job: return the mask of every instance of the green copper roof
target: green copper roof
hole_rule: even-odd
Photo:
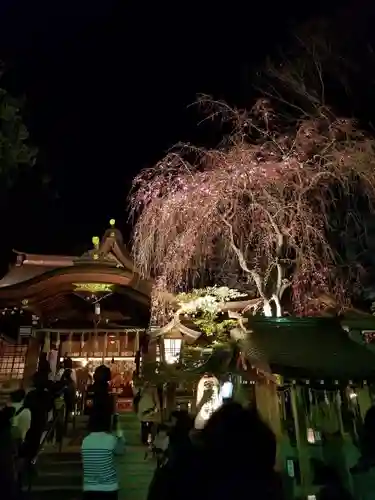
[[[269,363],[273,371],[285,375],[290,373],[300,377],[320,379],[328,378],[337,379],[366,379],[375,376],[375,354],[365,347],[350,339],[347,333],[341,327],[340,323],[337,319],[323,318],[275,318],[251,317],[248,326],[249,330],[247,351],[249,359],[254,359]]]

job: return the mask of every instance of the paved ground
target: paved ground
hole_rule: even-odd
[[[121,419],[121,424],[123,428],[125,437],[128,444],[126,454],[119,459],[120,496],[120,500],[145,500],[147,496],[148,486],[151,480],[155,466],[155,462],[150,458],[144,461],[145,449],[139,444],[140,438],[140,434],[139,423],[133,414],[126,414]]]
[[[85,426],[84,422],[78,422],[76,430],[65,445],[61,454],[57,452],[56,447],[46,446],[45,451],[40,457],[38,465],[38,475],[35,479],[32,496],[33,500],[51,499],[58,500],[77,500],[81,498],[82,472],[80,460],[80,446]],[[151,480],[156,463],[150,458],[144,461],[145,450],[139,443],[139,424],[135,416],[130,413],[122,416],[120,420],[127,443],[126,455],[118,458],[118,466],[120,485],[120,500],[145,500],[147,496],[148,486]]]

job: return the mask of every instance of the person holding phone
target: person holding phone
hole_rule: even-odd
[[[226,378],[221,385],[220,392],[220,398],[223,404],[231,402],[233,399],[233,394],[234,386],[230,376],[227,376]]]
[[[125,449],[125,440],[117,419],[112,420],[111,416],[106,412],[95,411],[90,417],[89,426],[89,433],[83,441],[81,451],[82,455],[84,476],[83,479],[83,491],[85,500],[117,500],[119,487],[118,477],[116,468],[115,457],[124,453]]]

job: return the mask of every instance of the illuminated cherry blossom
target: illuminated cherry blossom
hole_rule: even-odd
[[[357,279],[360,271],[354,266],[349,270],[343,265],[330,237],[332,220],[340,216],[347,217],[361,221],[360,210],[352,200],[360,194],[372,212],[375,198],[375,169],[374,140],[357,129],[351,120],[334,118],[328,111],[321,110],[320,115],[286,126],[279,123],[268,101],[260,100],[250,114],[230,109],[225,104],[217,103],[218,111],[234,123],[232,135],[217,149],[196,148],[182,145],[168,153],[155,167],[143,170],[134,180],[130,204],[132,216],[135,220],[133,250],[135,264],[143,276],[156,278],[158,286],[174,293],[200,286],[203,275],[216,276],[219,283],[234,288],[233,277],[250,296],[260,298],[255,310],[261,310],[266,316],[283,314],[283,294],[288,289],[294,314],[313,314],[317,304],[312,299],[328,293],[334,296],[339,305],[347,302],[346,284],[348,279]]]

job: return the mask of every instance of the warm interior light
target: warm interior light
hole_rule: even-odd
[[[103,293],[101,292],[108,293],[112,291],[113,291],[114,286],[113,284],[105,283],[74,283],[74,291],[77,292],[85,292],[94,294],[97,293]]]
[[[103,359],[102,355],[97,357],[86,358],[80,357],[71,357],[72,361],[83,363],[87,363],[83,366],[86,366],[88,362],[94,361],[99,359]],[[125,356],[123,357],[104,357],[104,360],[112,360],[112,359],[116,361],[129,360],[134,360],[134,356]],[[60,362],[64,362],[64,358],[60,357]]]
[[[178,362],[181,353],[182,339],[180,338],[181,339],[164,338],[163,340],[164,346],[164,350],[165,362],[168,364],[172,364]]]

